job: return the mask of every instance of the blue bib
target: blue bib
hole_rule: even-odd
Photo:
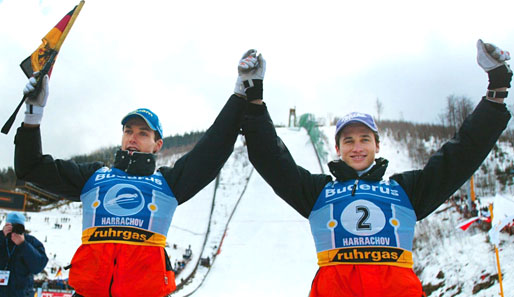
[[[322,266],[344,264],[372,264],[391,265],[403,267],[412,267],[412,246],[416,216],[409,199],[399,184],[395,180],[375,182],[362,180],[351,180],[343,182],[329,182],[320,194],[309,216],[309,220],[318,256],[318,264]]]
[[[118,169],[105,167],[96,171],[87,182],[82,190],[81,199],[83,206],[83,226],[82,243],[86,244],[112,242],[138,245],[165,246],[167,234],[178,202],[161,173],[157,172],[150,176],[135,176]]]

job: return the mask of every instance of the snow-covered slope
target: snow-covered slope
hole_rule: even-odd
[[[476,224],[466,231],[456,229],[456,225],[465,220],[452,208],[443,211],[434,213],[424,220],[418,223],[416,227],[416,241],[414,253],[415,268],[424,286],[430,286],[433,291],[430,296],[457,296],[461,297],[470,296],[490,297],[499,295],[500,289],[498,281],[497,263],[493,246],[488,240],[487,233],[479,229]],[[499,254],[503,278],[504,297],[514,296],[514,260],[514,237],[504,233],[500,233],[500,248]],[[445,203],[440,209],[441,210],[450,205]]]
[[[317,270],[317,263],[316,254],[308,222],[289,206],[275,195],[272,190],[258,174],[253,174],[249,182],[248,188],[243,197],[228,228],[220,253],[205,282],[202,286],[193,296],[287,296],[304,296],[308,293],[311,281]],[[278,132],[299,164],[314,173],[320,173],[320,168],[311,144],[304,130],[278,129]]]

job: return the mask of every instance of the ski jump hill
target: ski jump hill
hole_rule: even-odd
[[[194,274],[180,289],[170,296],[240,296],[244,291],[246,296],[305,296],[309,291],[310,284],[317,269],[317,260],[308,222],[276,195],[249,163],[246,150],[241,140],[219,176],[209,231],[201,259],[210,258],[210,267],[198,265]],[[322,172],[312,144],[305,130],[280,128],[278,132],[297,162],[315,174]],[[173,237],[173,229],[169,235]],[[177,276],[177,284],[181,277]]]

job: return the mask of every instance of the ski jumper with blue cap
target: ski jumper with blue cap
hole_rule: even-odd
[[[83,208],[82,243],[71,261],[69,283],[79,295],[87,297],[119,297],[123,296],[160,297],[170,294],[176,287],[171,264],[164,248],[174,213],[178,206],[191,198],[215,178],[232,152],[235,141],[239,132],[247,103],[243,98],[232,95],[212,125],[191,151],[176,161],[173,167],[163,166],[156,171],[155,156],[151,154],[123,151],[117,151],[113,167],[108,167],[100,162],[78,163],[71,160],[54,159],[49,155],[42,155],[40,128],[19,127],[15,139],[15,169],[18,178],[32,183],[48,191],[73,201],[81,201]]]
[[[332,175],[314,174],[297,165],[282,140],[278,137],[265,105],[250,104],[243,126],[243,132],[246,138],[250,161],[269,185],[273,188],[274,192],[309,221],[316,248],[319,268],[311,286],[310,297],[417,297],[423,294],[421,283],[413,271],[412,247],[415,223],[427,216],[448,199],[477,169],[491,150],[510,119],[510,114],[504,105],[482,99],[471,115],[467,118],[455,136],[432,155],[423,169],[394,174],[388,179],[383,179],[389,162],[382,158],[376,159],[373,167],[361,176],[341,159],[328,163]]]

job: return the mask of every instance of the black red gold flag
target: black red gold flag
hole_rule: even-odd
[[[66,37],[81,9],[85,1],[83,0],[63,17],[64,18],[45,35],[42,40],[42,44],[27,58],[23,61],[20,65],[25,75],[29,78],[33,75],[34,72],[40,72],[35,93],[37,93],[40,88],[42,77],[47,74],[50,76],[56,57]],[[19,110],[27,97],[27,95],[25,95],[20,102],[11,116],[4,125],[1,130],[1,133],[8,134]]]
[[[32,72],[41,71],[46,64],[49,60],[53,52],[56,51],[56,46],[60,38],[69,24],[72,17],[74,13],[78,6],[77,5],[55,26],[42,38],[42,43],[37,50],[33,52],[31,56],[27,57],[20,65],[20,66],[28,79],[34,74]],[[50,76],[52,67],[51,65],[48,73]]]

